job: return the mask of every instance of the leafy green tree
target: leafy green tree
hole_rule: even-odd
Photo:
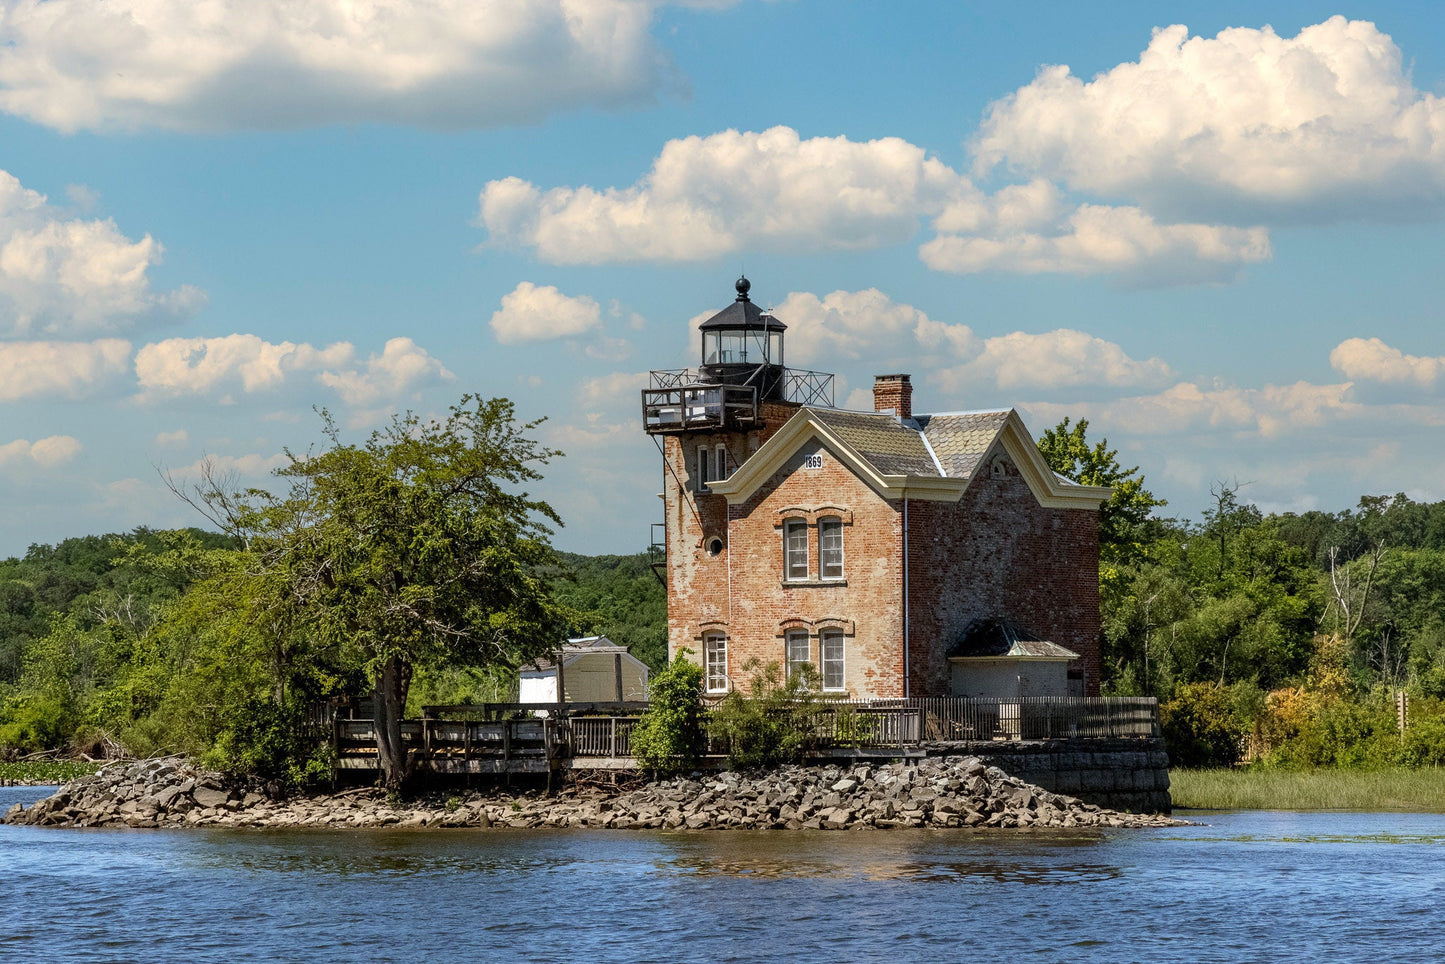
[[[648,707],[632,731],[631,746],[639,767],[659,773],[668,773],[694,766],[703,751],[705,740],[702,723],[703,672],[701,666],[688,658],[688,651],[684,650],[667,666],[650,677]]]
[[[510,666],[544,654],[566,630],[566,613],[551,598],[546,574],[557,565],[548,527],[561,521],[550,505],[514,488],[541,477],[537,468],[558,454],[530,437],[539,422],[518,423],[511,401],[465,396],[443,420],[430,421],[410,413],[398,416],[359,445],[343,443],[333,419],[322,410],[327,447],[290,458],[275,474],[290,484],[281,497],[262,490],[232,491],[213,481],[194,494],[193,501],[245,542],[279,623],[360,660],[373,684],[380,767],[385,786],[399,790],[411,774],[400,728],[414,669],[419,665]]]
[[[1054,428],[1046,430],[1038,440],[1038,446],[1050,468],[1061,475],[1081,484],[1113,487],[1112,496],[1100,506],[1100,546],[1101,562],[1108,566],[1137,562],[1145,555],[1147,543],[1154,534],[1149,524],[1153,510],[1168,504],[1145,489],[1138,467],[1123,470],[1117,459],[1117,451],[1109,448],[1106,438],[1090,446],[1086,436],[1089,420],[1081,419],[1074,425],[1067,416]]]

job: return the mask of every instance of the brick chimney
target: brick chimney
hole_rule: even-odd
[[[876,412],[891,412],[901,419],[912,418],[911,402],[912,390],[909,374],[876,375],[873,390]]]

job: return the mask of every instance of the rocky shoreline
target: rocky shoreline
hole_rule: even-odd
[[[1164,815],[1114,812],[1028,784],[972,757],[950,757],[909,764],[789,767],[763,773],[700,774],[619,788],[573,785],[553,796],[497,790],[435,794],[410,801],[393,801],[375,787],[281,800],[228,784],[220,774],[206,772],[177,757],[111,766],[71,782],[27,809],[16,803],[3,817],[3,823],[52,827],[193,827],[358,829],[396,827],[493,828],[583,828],[693,830],[738,828],[835,830],[934,827],[981,828],[1164,827],[1186,823]]]

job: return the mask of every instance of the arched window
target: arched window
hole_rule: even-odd
[[[835,516],[823,516],[818,519],[819,543],[819,579],[824,580],[840,580],[844,578],[843,527],[842,518]]]
[[[785,636],[785,655],[787,676],[791,678],[802,666],[811,665],[810,638],[807,630],[789,630]]]
[[[819,635],[820,658],[823,690],[828,691],[845,691],[844,632],[840,629],[822,629]]]
[[[806,519],[788,519],[783,525],[784,541],[784,560],[785,564],[784,579],[790,581],[806,581],[809,575],[808,556],[808,527]]]
[[[725,693],[728,688],[727,659],[727,639],[725,633],[707,633],[704,639],[704,668],[706,689],[708,693]]]

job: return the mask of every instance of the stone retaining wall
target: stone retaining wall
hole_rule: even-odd
[[[1176,824],[1166,816],[1119,813],[1033,786],[974,757],[951,757],[904,763],[782,768],[754,773],[693,774],[653,783],[634,782],[629,788],[571,784],[556,796],[514,795],[498,789],[397,801],[371,787],[325,796],[278,800],[231,785],[218,774],[205,772],[178,758],[109,766],[96,775],[78,778],[27,809],[18,803],[3,815],[3,823],[53,827],[119,827],[142,828],[201,826],[273,828],[456,827],[523,829],[549,827],[674,830],[746,829],[819,830],[914,828],[999,829],[1105,827],[1162,827]]]
[[[1170,813],[1168,758],[1162,738],[1077,741],[957,742],[925,744],[930,756],[972,755],[1026,782],[1053,792],[1074,796],[1104,808],[1137,813]]]

